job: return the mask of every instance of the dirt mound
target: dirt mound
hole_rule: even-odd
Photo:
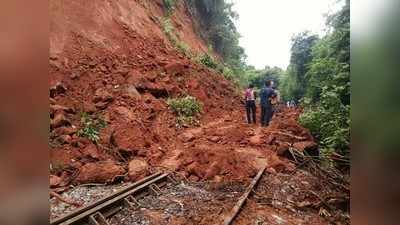
[[[178,169],[184,176],[196,181],[201,180],[211,180],[218,181],[235,179],[242,180],[246,180],[256,175],[256,171],[247,160],[235,151],[223,148],[214,149],[207,146],[195,146],[192,150],[182,153],[178,158],[181,163]]]
[[[50,105],[50,155],[52,167],[51,173],[58,176],[63,175],[73,177],[80,170],[85,170],[100,161],[108,160],[127,167],[129,161],[139,158],[146,160],[150,166],[156,166],[168,153],[174,150],[177,133],[175,116],[168,108],[166,102],[168,98],[191,95],[197,98],[203,105],[204,113],[203,120],[233,109],[237,107],[237,98],[233,85],[216,72],[196,63],[175,49],[162,32],[163,5],[161,0],[153,1],[121,1],[108,3],[101,0],[58,3],[51,1],[50,58],[50,81],[49,85]],[[180,39],[188,43],[194,52],[207,52],[207,45],[196,35],[189,15],[183,4],[179,2],[171,19],[180,35]],[[109,176],[95,179],[103,181],[109,180]],[[79,178],[79,183],[88,180]]]

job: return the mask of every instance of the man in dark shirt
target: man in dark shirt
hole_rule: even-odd
[[[273,111],[271,102],[271,98],[276,97],[276,93],[272,88],[273,82],[270,80],[268,80],[263,88],[261,89],[260,94],[260,98],[261,118],[261,126],[266,127],[264,126],[268,126],[273,114]]]

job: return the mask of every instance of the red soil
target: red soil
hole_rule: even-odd
[[[51,122],[50,143],[51,173],[65,180],[59,183],[111,182],[117,176],[127,173],[129,161],[139,159],[147,161],[150,167],[166,167],[171,170],[177,170],[194,180],[206,179],[223,180],[251,178],[259,166],[266,164],[275,169],[284,171],[294,169],[291,164],[277,156],[295,143],[302,141],[313,141],[309,132],[297,124],[298,111],[286,111],[277,115],[269,128],[260,129],[244,124],[243,117],[244,113],[234,87],[218,73],[194,62],[177,51],[169,42],[162,31],[161,19],[163,15],[162,1],[121,0],[116,2],[95,0],[91,1],[75,0],[74,1],[50,2],[51,21],[50,44],[50,116]],[[181,130],[176,128],[174,115],[167,107],[166,100],[171,97],[189,95],[194,96],[202,102],[204,111],[201,118],[201,127],[194,130]],[[193,28],[194,24],[183,3],[180,3],[171,19],[179,32],[179,38],[189,44],[193,50],[199,52],[206,51],[206,44],[196,34]],[[87,139],[78,136],[77,131],[81,126],[81,112],[104,119],[108,124],[100,133],[100,139],[96,145]],[[106,177],[95,176],[95,165],[105,164],[110,165],[111,171],[103,171]],[[186,142],[177,137],[188,132],[193,134],[194,140]]]

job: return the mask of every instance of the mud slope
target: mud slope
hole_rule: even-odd
[[[51,130],[49,139],[51,162],[50,168],[52,175],[50,181],[52,186],[62,186],[72,182],[80,183],[113,181],[117,179],[135,179],[148,173],[151,168],[157,165],[176,148],[178,131],[175,125],[175,116],[167,109],[166,98],[181,96],[189,94],[196,97],[205,105],[201,123],[205,123],[223,113],[229,113],[239,105],[232,85],[219,74],[193,62],[177,51],[169,42],[162,31],[161,23],[163,16],[162,0],[153,1],[125,0],[116,1],[96,0],[91,1],[73,0],[71,1],[50,1],[51,18],[50,35],[50,110]],[[172,16],[172,20],[179,33],[179,38],[189,44],[194,51],[201,52],[207,49],[205,43],[194,33],[193,22],[184,4],[180,3]],[[93,122],[104,121],[107,125],[100,133],[100,139],[97,144],[78,136],[77,131],[82,127],[81,118],[92,118]],[[143,167],[140,174],[131,174],[138,170],[138,163],[128,164],[133,159],[139,160]]]

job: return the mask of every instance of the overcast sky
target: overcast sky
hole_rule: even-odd
[[[295,34],[307,30],[323,35],[325,27],[325,13],[337,10],[338,6],[335,4],[336,0],[230,0],[235,3],[234,10],[239,14],[239,18],[236,22],[238,30],[242,36],[240,40],[240,45],[245,48],[246,54],[248,55],[247,62],[258,69],[262,69],[267,65],[280,67],[284,69],[289,65],[290,57],[291,37]]]

